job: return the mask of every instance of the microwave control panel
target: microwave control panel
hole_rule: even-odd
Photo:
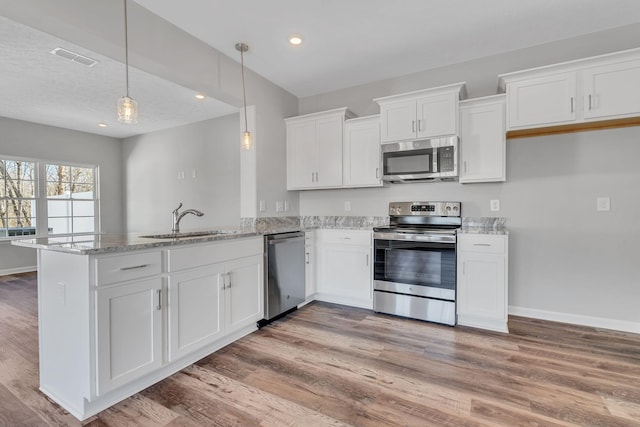
[[[453,146],[445,146],[438,149],[439,163],[439,172],[449,172],[455,170],[455,160],[454,158],[455,154],[455,150]]]

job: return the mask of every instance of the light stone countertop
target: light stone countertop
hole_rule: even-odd
[[[505,235],[510,234],[506,227],[506,218],[500,217],[464,217],[463,220],[462,226],[458,231],[459,234],[482,234]]]

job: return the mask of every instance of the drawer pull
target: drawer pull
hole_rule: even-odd
[[[474,243],[474,246],[482,246],[489,247],[492,245],[488,243]]]
[[[138,269],[145,268],[150,266],[150,264],[144,264],[140,265],[127,267],[124,267],[120,268],[120,271],[125,271]]]

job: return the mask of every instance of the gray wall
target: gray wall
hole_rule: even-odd
[[[123,185],[122,174],[122,142],[118,139],[112,138],[0,117],[0,156],[15,156],[65,162],[73,162],[98,165],[100,177],[101,221],[101,231],[109,233],[122,233],[124,222],[122,192]],[[25,268],[36,265],[36,251],[32,249],[20,248],[4,243],[0,243],[0,271]]]
[[[386,215],[389,201],[418,200],[462,200],[464,216],[505,216],[510,230],[509,301],[513,311],[562,320],[640,331],[640,311],[637,303],[640,299],[640,270],[637,265],[634,241],[640,236],[640,199],[636,194],[640,184],[640,170],[635,163],[640,155],[640,127],[511,140],[507,142],[507,179],[506,183],[464,184],[452,183],[398,184],[380,188],[300,192],[300,214],[305,215]],[[640,24],[625,27],[415,74],[300,99],[300,114],[347,106],[360,116],[379,113],[379,109],[373,98],[466,80],[470,98],[497,93],[497,74],[637,47],[640,39]],[[596,212],[597,196],[611,196],[611,212]],[[501,212],[489,212],[490,199],[500,199]],[[351,211],[344,212],[344,201],[351,201]]]
[[[184,203],[183,209],[194,208],[204,212],[206,216],[198,217],[189,214],[180,222],[183,231],[229,225],[240,225],[240,149],[238,141],[239,113],[228,116],[124,139],[123,160],[126,180],[126,227],[128,232],[171,232],[171,213],[180,202]],[[184,172],[184,179],[178,179],[179,172]],[[196,179],[191,175],[196,171]]]

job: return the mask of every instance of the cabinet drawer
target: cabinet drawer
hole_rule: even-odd
[[[162,251],[154,251],[156,252],[130,253],[123,255],[113,256],[96,259],[96,276],[98,285],[102,285],[131,280],[156,275],[162,273]]]
[[[349,244],[356,245],[362,245],[371,246],[372,231],[366,230],[319,230],[317,233],[317,238],[319,242],[326,243]]]
[[[254,238],[226,240],[213,243],[168,250],[168,271],[173,272],[185,269],[198,267],[220,262],[249,256],[262,254],[264,250],[263,237],[252,237]]]
[[[505,236],[481,235],[462,234],[458,236],[458,250],[461,252],[473,252],[488,253],[501,254],[505,253],[506,247],[506,240]]]

